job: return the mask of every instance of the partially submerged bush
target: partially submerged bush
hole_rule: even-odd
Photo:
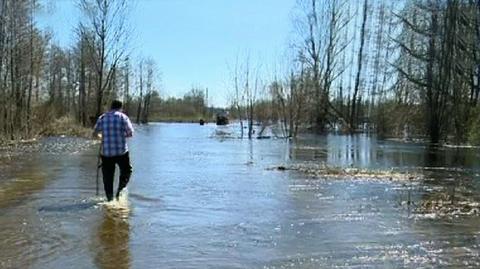
[[[349,179],[372,180],[399,181],[417,181],[425,178],[423,175],[418,173],[409,173],[390,170],[374,170],[354,168],[346,168],[330,166],[324,163],[316,164],[318,163],[305,163],[301,164],[296,164],[288,166],[280,166],[273,168],[280,171],[291,170],[300,171],[310,177],[319,178],[328,178]]]

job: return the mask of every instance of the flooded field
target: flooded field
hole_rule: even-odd
[[[104,204],[103,195],[95,196],[96,168],[98,145],[86,140],[59,138],[43,140],[38,145],[0,152],[0,268],[366,268],[480,268],[480,149],[434,147],[390,141],[380,141],[364,135],[352,136],[304,136],[294,142],[282,139],[237,140],[238,127],[201,126],[194,124],[153,124],[138,128],[130,146],[134,171],[128,191],[118,204]],[[313,173],[300,169],[274,169],[280,167],[302,167],[308,165],[330,167],[343,172],[332,174]],[[375,173],[410,174],[403,180],[390,180],[388,176],[374,177]],[[351,169],[361,169],[363,175],[357,178]]]

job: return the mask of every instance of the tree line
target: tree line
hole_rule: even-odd
[[[478,103],[480,92],[480,0],[402,0],[396,1],[378,0],[298,0],[295,10],[294,35],[288,49],[289,60],[285,63],[283,72],[266,72],[247,57],[242,61],[237,61],[232,73],[231,110],[233,115],[245,123],[248,137],[252,137],[254,122],[280,122],[286,136],[296,136],[299,131],[307,128],[322,134],[333,130],[345,133],[371,132],[381,136],[426,137],[432,142],[480,143],[480,111]],[[77,6],[84,16],[75,29],[75,40],[70,47],[61,47],[53,41],[53,35],[37,26],[35,17],[43,9],[38,0],[0,0],[0,140],[11,140],[29,138],[46,132],[50,122],[63,117],[71,118],[78,124],[89,127],[114,98],[124,100],[126,112],[137,122],[148,122],[153,111],[166,114],[176,110],[182,116],[198,115],[207,107],[187,98],[162,100],[158,96],[158,71],[153,60],[133,57],[129,47],[130,32],[128,18],[130,0],[76,0]]]
[[[208,90],[195,87],[191,89],[181,97],[161,97],[157,91],[153,91],[148,98],[148,117],[144,120],[151,121],[176,122],[197,122],[201,119],[207,122],[212,121],[215,112],[224,110],[209,106],[207,101],[208,97],[207,96]],[[138,98],[130,101],[130,106],[138,107]]]
[[[295,35],[288,49],[290,57],[283,74],[275,74],[274,78],[258,80],[248,65],[249,59],[233,72],[231,107],[237,117],[251,123],[254,118],[264,118],[267,112],[269,121],[281,123],[286,136],[296,136],[299,129],[309,128],[319,133],[325,133],[333,130],[350,134],[357,132],[372,132],[381,137],[391,136],[424,137],[434,143],[449,141],[460,143],[480,143],[480,110],[478,104],[480,89],[479,79],[480,75],[480,1],[470,0],[404,0],[398,1],[374,0],[298,0],[293,21]]]
[[[13,140],[30,138],[48,131],[52,122],[59,118],[66,117],[73,119],[74,124],[90,127],[101,113],[106,110],[113,99],[120,99],[124,101],[126,112],[130,114],[136,122],[148,122],[151,98],[158,89],[158,75],[154,60],[142,58],[131,60],[131,52],[129,48],[129,37],[131,33],[127,19],[131,1],[123,0],[77,0],[76,4],[83,17],[75,29],[75,39],[72,46],[62,47],[53,41],[53,36],[50,32],[40,29],[36,23],[35,18],[42,8],[39,0],[0,0],[0,140]]]

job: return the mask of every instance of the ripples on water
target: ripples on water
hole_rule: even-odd
[[[430,148],[425,145],[376,140],[365,136],[306,136],[296,141],[278,139],[240,140],[238,126],[217,127],[188,124],[154,124],[137,128],[136,136],[130,144],[134,172],[128,194],[118,201],[106,203],[102,197],[95,197],[95,174],[97,146],[88,141],[63,138],[48,139],[21,154],[16,151],[8,152],[12,159],[3,162],[0,188],[0,268],[354,268],[476,268],[480,266],[479,185],[478,151],[474,149]],[[316,162],[345,168],[378,169],[396,169],[404,171],[420,171],[426,179],[412,182],[394,182],[374,180],[311,178],[298,171],[276,171],[267,168],[283,164],[296,164],[305,162]],[[273,131],[266,136],[276,137]]]

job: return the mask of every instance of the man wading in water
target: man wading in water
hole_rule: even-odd
[[[134,132],[133,127],[127,115],[121,112],[122,102],[114,100],[111,105],[111,110],[105,113],[99,117],[96,123],[93,136],[96,137],[101,133],[102,141],[101,148],[102,170],[104,187],[108,202],[113,199],[114,179],[115,165],[119,165],[120,173],[118,189],[116,195],[117,201],[121,191],[126,187],[132,172],[132,167],[130,163],[128,148],[126,141],[127,137],[132,137]]]

